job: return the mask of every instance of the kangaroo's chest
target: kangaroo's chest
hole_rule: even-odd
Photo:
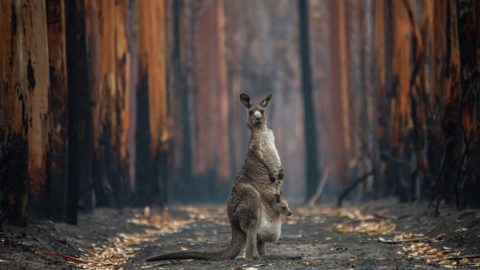
[[[260,149],[262,149],[263,154],[266,159],[266,160],[271,162],[273,166],[280,166],[281,164],[280,158],[275,144],[275,138],[273,133],[271,130],[267,130],[267,131],[263,133],[261,137],[259,139]]]

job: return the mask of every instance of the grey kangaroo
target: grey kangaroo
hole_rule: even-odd
[[[231,227],[231,244],[221,251],[202,252],[190,251],[171,253],[146,259],[150,261],[177,259],[195,259],[212,260],[235,259],[246,245],[246,259],[253,260],[266,255],[266,242],[274,242],[279,239],[281,232],[281,214],[290,212],[282,211],[280,200],[280,190],[284,173],[281,161],[276,148],[274,134],[267,126],[267,120],[264,111],[272,98],[271,94],[256,104],[247,94],[241,94],[240,99],[248,111],[247,125],[251,131],[247,156],[242,167],[234,180],[227,203],[227,212]]]

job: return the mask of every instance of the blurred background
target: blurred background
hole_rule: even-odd
[[[478,193],[480,189],[479,98],[478,68],[480,64],[480,2],[472,0],[297,0],[164,0],[70,0],[1,0],[0,5],[0,88],[0,124],[2,197],[5,215],[12,223],[24,224],[27,210],[33,215],[75,224],[78,210],[90,211],[99,206],[124,207],[156,204],[224,202],[228,195],[231,184],[246,155],[249,136],[245,109],[238,99],[241,92],[258,100],[271,93],[274,98],[267,110],[268,124],[275,134],[277,147],[285,168],[283,189],[291,203],[303,203],[313,198],[325,201],[349,200],[355,202],[391,197],[404,201],[422,200],[437,203],[447,201],[461,208],[479,205]]]

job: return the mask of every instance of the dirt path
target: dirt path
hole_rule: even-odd
[[[294,216],[285,221],[280,242],[267,245],[269,254],[281,256],[285,255],[302,257],[295,260],[269,260],[247,261],[243,258],[227,261],[210,262],[189,260],[145,263],[145,258],[155,255],[180,250],[216,250],[230,241],[230,230],[223,206],[187,207],[174,207],[169,211],[159,215],[155,209],[125,209],[121,211],[110,209],[99,209],[94,214],[81,216],[79,226],[73,226],[45,221],[31,225],[24,229],[9,227],[0,235],[0,269],[206,269],[343,269],[436,269],[447,268],[469,269],[480,266],[480,258],[463,258],[464,255],[478,255],[480,251],[480,212],[471,210],[462,212],[443,207],[440,217],[432,218],[425,215],[426,206],[411,204],[400,205],[389,202],[377,203],[357,207],[335,208],[323,205],[313,208],[299,207],[294,209]]]
[[[448,256],[478,252],[480,245],[480,223],[474,223],[480,219],[480,212],[472,212],[464,216],[463,222],[448,223],[453,221],[447,217],[454,214],[459,215],[455,211],[451,213],[445,209],[443,218],[428,218],[423,215],[426,206],[411,205],[393,206],[373,204],[359,208],[345,208],[337,209],[327,206],[320,206],[313,209],[297,207],[295,216],[287,221],[283,227],[282,236],[279,242],[268,246],[269,253],[273,255],[302,256],[300,260],[263,260],[251,262],[241,258],[231,261],[210,262],[196,261],[170,261],[151,263],[146,263],[145,258],[158,254],[182,250],[215,250],[230,240],[230,230],[226,219],[218,218],[227,215],[217,208],[194,209],[186,209],[190,215],[200,212],[204,213],[192,226],[180,232],[160,238],[142,251],[125,265],[125,269],[205,269],[206,267],[214,269],[280,269],[434,269],[456,266],[460,260],[441,260]],[[476,237],[475,241],[458,242],[458,238],[447,236],[442,229]],[[478,266],[480,261],[464,260],[462,263],[465,268]],[[390,241],[395,243],[384,243]]]

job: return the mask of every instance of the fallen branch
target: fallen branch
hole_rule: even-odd
[[[343,199],[359,184],[364,181],[371,175],[375,172],[371,171],[369,172],[368,172],[363,175],[355,181],[348,187],[345,189],[339,197],[337,203],[337,207],[341,207]]]
[[[325,185],[328,179],[328,176],[330,172],[330,169],[327,169],[326,173],[325,171],[324,173],[319,184],[318,183],[317,189],[313,196],[309,199],[308,204],[309,207],[313,207],[315,203],[320,197],[323,191]]]
[[[36,248],[38,249],[34,249],[34,253],[39,254],[40,254],[52,257],[60,258],[66,261],[68,261],[77,264],[83,264],[87,263],[86,261],[70,256],[60,254],[41,248]]]
[[[414,238],[408,239],[396,240],[392,240],[386,239],[382,237],[379,237],[379,242],[389,244],[398,244],[405,243],[416,242],[420,242],[429,241],[426,237]]]
[[[467,258],[468,259],[480,258],[480,254],[467,254],[465,255],[449,256],[442,258],[442,260],[459,260]]]
[[[398,217],[394,216],[383,215],[378,213],[374,213],[374,217],[380,219],[384,219],[391,220],[395,221],[398,220]]]

